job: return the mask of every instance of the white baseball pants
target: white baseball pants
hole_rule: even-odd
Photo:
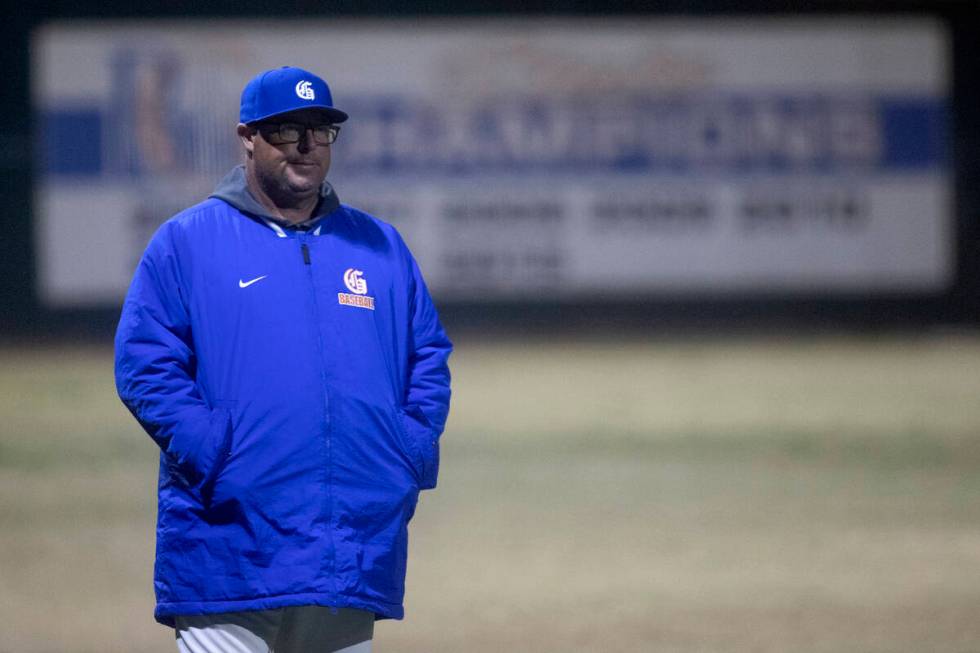
[[[176,642],[179,653],[370,653],[375,617],[372,612],[343,608],[339,609],[317,606],[299,606],[267,610],[201,615],[176,616]]]

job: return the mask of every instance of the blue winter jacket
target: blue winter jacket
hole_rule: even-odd
[[[402,618],[408,523],[414,512],[419,490],[436,486],[438,442],[446,421],[450,396],[447,361],[451,348],[414,259],[393,227],[339,202],[327,183],[321,192],[320,208],[309,230],[292,230],[273,223],[247,191],[241,166],[228,175],[212,197],[165,222],[149,243],[126,297],[116,337],[115,377],[120,397],[161,450],[155,584],[157,621],[172,626],[174,616],[314,604],[370,610],[381,618]]]

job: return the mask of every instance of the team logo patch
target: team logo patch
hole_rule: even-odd
[[[305,80],[298,82],[295,88],[295,91],[298,97],[305,100],[315,100],[315,94],[312,86],[312,82]]]
[[[367,283],[363,276],[363,271],[357,270],[353,268],[348,268],[344,274],[344,283],[351,292],[360,295],[365,295],[367,292]]]
[[[338,293],[338,302],[342,305],[358,307],[374,310],[375,308],[374,298],[366,295],[368,291],[367,286],[367,281],[363,276],[364,272],[353,268],[348,268],[343,275],[343,279],[345,286],[352,292],[348,293],[342,292]]]

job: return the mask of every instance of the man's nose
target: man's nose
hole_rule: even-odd
[[[314,144],[312,130],[311,126],[303,130],[297,143],[297,148],[302,151],[308,151],[312,149]]]

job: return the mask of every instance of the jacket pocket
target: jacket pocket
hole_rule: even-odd
[[[231,446],[232,433],[231,416],[228,405],[224,402],[211,406],[204,415],[197,414],[194,421],[188,420],[181,424],[178,431],[172,435],[170,444],[165,452],[165,461],[170,479],[189,493],[192,498],[200,502],[208,491],[216,476],[224,464]]]
[[[212,409],[208,441],[207,445],[213,447],[214,455],[211,464],[207,470],[202,470],[203,476],[200,486],[200,494],[205,506],[209,503],[216,483],[230,456],[233,442],[233,431],[231,410],[237,402],[220,400],[214,402]]]
[[[393,408],[393,419],[398,439],[405,456],[407,457],[411,464],[416,484],[420,486],[424,473],[424,463],[422,455],[417,444],[407,430],[405,423],[405,414],[401,409]]]
[[[422,411],[413,405],[397,411],[397,422],[406,443],[412,453],[418,473],[419,488],[424,490],[436,487],[439,464],[439,443],[433,433],[433,429]]]

